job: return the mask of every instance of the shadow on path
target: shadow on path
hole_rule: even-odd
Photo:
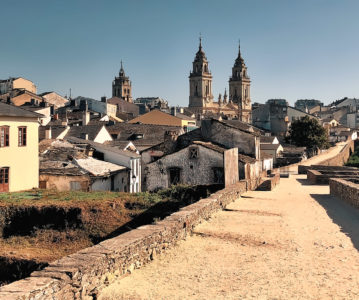
[[[359,251],[359,210],[353,207],[339,199],[329,194],[310,194],[317,202],[324,207],[328,215],[340,228],[342,232],[348,236],[351,240],[355,248]]]
[[[297,178],[296,180],[302,185],[306,186],[307,185],[313,185],[308,181],[310,180]]]

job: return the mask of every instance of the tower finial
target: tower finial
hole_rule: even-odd
[[[200,32],[199,37],[199,49],[202,49],[202,36]]]

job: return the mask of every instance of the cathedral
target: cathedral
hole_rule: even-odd
[[[117,97],[131,103],[133,102],[132,96],[132,92],[131,81],[130,81],[128,76],[126,76],[123,67],[122,60],[121,62],[121,66],[119,74],[119,76],[114,78],[112,85],[112,97]]]
[[[193,62],[193,69],[190,73],[189,80],[190,88],[189,105],[188,109],[200,117],[213,116],[219,116],[232,119],[238,119],[244,122],[251,123],[250,79],[247,72],[247,68],[241,55],[240,45],[238,55],[232,68],[232,74],[229,81],[229,97],[227,94],[227,90],[225,89],[223,97],[220,93],[217,102],[215,102],[212,92],[212,75],[209,69],[208,61],[202,47],[202,42],[200,37],[199,49]]]

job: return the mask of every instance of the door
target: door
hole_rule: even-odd
[[[9,168],[7,167],[2,167],[4,168],[0,168],[0,192],[8,192],[9,190]]]

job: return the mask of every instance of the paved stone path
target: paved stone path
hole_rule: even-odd
[[[290,178],[284,178],[276,189],[270,192],[258,191],[248,192],[224,210],[217,213],[209,220],[197,226],[193,235],[141,269],[135,271],[129,276],[112,284],[102,292],[100,299],[266,299],[359,299],[359,211],[329,195],[329,186],[308,185],[304,175],[291,175]]]

